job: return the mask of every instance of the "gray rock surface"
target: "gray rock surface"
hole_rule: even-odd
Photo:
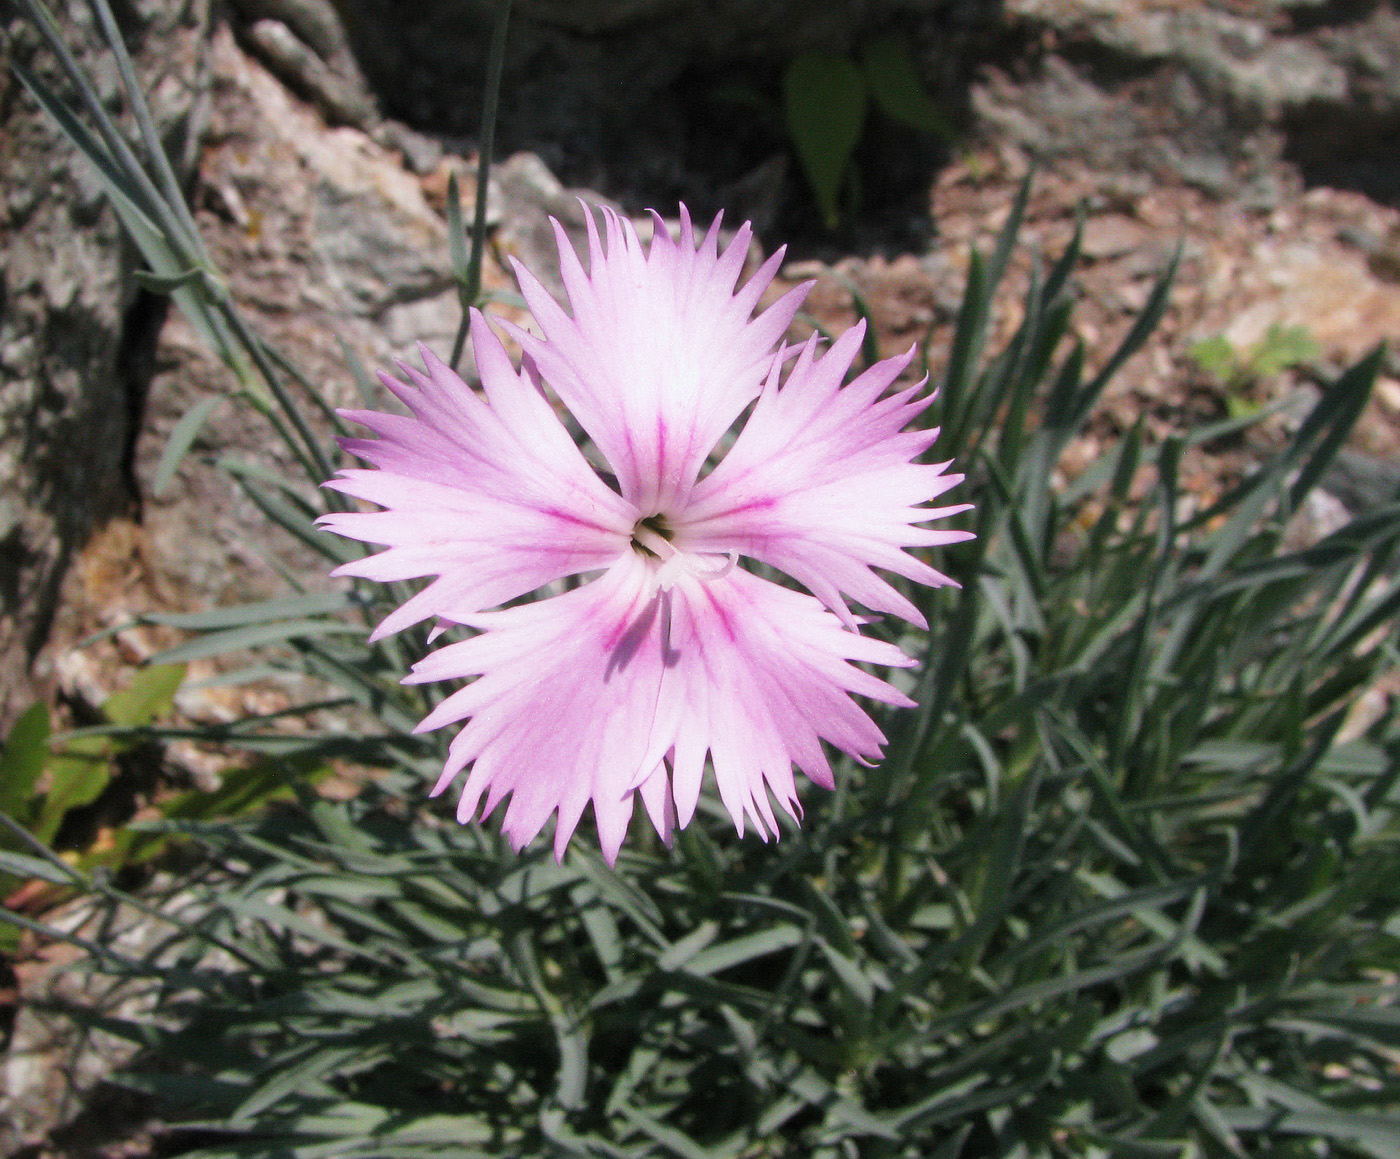
[[[137,258],[122,238],[91,171],[22,89],[8,65],[0,65],[0,160],[5,195],[0,203],[0,725],[37,694],[28,669],[46,639],[66,564],[96,526],[133,503],[127,469],[160,309],[141,295],[132,277]],[[204,111],[210,0],[141,0],[124,6],[125,27],[160,130],[186,176],[193,168]],[[81,60],[95,65],[103,99],[118,108],[116,75],[102,52],[87,3],[68,0],[54,7]],[[16,17],[5,26],[4,53],[66,92],[48,51],[38,50],[35,32]]]
[[[1088,235],[1091,256],[1107,263],[1143,249],[1135,208],[1155,182],[1182,184],[1250,210],[1273,211],[1299,189],[1289,150],[1323,182],[1347,163],[1373,183],[1395,173],[1396,151],[1376,145],[1400,120],[1400,19],[1391,0],[1339,5],[1282,0],[851,0],[515,0],[502,133],[541,139],[545,154],[522,152],[499,164],[491,204],[497,255],[517,254],[549,276],[554,254],[548,214],[577,229],[579,187],[667,212],[708,161],[688,76],[774,76],[792,53],[817,48],[846,54],[874,31],[906,34],[932,89],[951,101],[972,77],[973,138],[1013,143],[1032,158],[1069,157],[1140,182]],[[459,316],[448,268],[441,200],[450,168],[472,198],[468,164],[493,0],[232,0],[211,67],[209,1],[139,0],[123,8],[161,123],[189,169],[211,69],[214,130],[198,162],[200,219],[254,319],[341,404],[354,401],[337,336],[374,368],[425,339],[446,354]],[[191,608],[277,588],[276,574],[258,557],[260,516],[205,462],[218,452],[249,453],[288,470],[242,410],[222,406],[168,497],[147,492],[166,434],[194,402],[230,384],[178,319],[169,320],[153,367],[151,353],[161,313],[132,284],[133,261],[89,173],[5,72],[0,73],[0,161],[7,177],[0,216],[0,724],[34,694],[23,673],[50,627],[65,562],[114,513],[139,514],[158,604]],[[736,173],[708,177],[713,201],[769,224],[799,179],[781,141]],[[89,59],[98,60],[84,0],[66,0],[64,23]],[[5,51],[53,68],[15,21]],[[714,131],[734,138],[751,131],[759,113],[731,110]],[[101,65],[102,84],[116,93],[111,67]]]
[[[1028,45],[1051,45],[1011,102],[984,93],[978,111],[1039,156],[1080,155],[1086,147],[1184,178],[1215,194],[1258,180],[1253,202],[1278,201],[1265,171],[1286,160],[1298,164],[1309,182],[1354,187],[1386,201],[1400,199],[1400,165],[1393,142],[1400,138],[1400,14],[1391,0],[1367,0],[1345,5],[1304,0],[1257,0],[1253,3],[1165,3],[1154,0],[1007,0],[1004,15]],[[1049,120],[1024,115],[1028,104],[1048,107]]]
[[[225,27],[213,37],[214,105],[202,172],[205,192],[197,219],[251,324],[307,374],[334,407],[360,404],[337,339],[343,339],[371,370],[412,353],[416,340],[430,339],[445,357],[459,314],[452,285],[445,224],[399,156],[356,127],[333,127],[238,47]],[[229,392],[230,377],[177,314],[165,325],[132,470],[145,496],[141,523],[150,582],[141,598],[174,606],[205,606],[282,593],[277,567],[295,572],[311,585],[326,586],[327,564],[283,535],[268,535],[266,518],[211,461],[218,456],[259,463],[308,493],[312,486],[263,421],[233,398],[220,405],[165,495],[150,494],[150,484],[169,434],[181,417],[208,395]]]

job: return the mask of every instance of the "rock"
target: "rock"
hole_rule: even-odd
[[[551,291],[562,300],[564,291],[558,272],[557,247],[550,218],[563,225],[578,249],[586,247],[584,210],[579,201],[581,195],[592,204],[619,208],[616,203],[592,191],[568,190],[536,154],[519,152],[494,169],[494,180],[498,182],[506,208],[498,234],[499,243],[505,253],[515,257],[537,274]]]
[[[135,1058],[139,1048],[130,1039],[85,1027],[62,1012],[65,1007],[77,1007],[99,1016],[158,1025],[166,1016],[160,1006],[160,996],[150,978],[135,983],[78,967],[84,953],[64,942],[49,943],[16,967],[22,999],[0,1069],[0,1156],[53,1154],[48,1147],[58,1129],[70,1123],[92,1150],[75,1147],[65,1154],[117,1154],[97,1147],[141,1130],[143,1116],[130,1109],[92,1106],[95,1095],[112,1074]],[[126,904],[116,905],[99,920],[91,899],[80,899],[43,915],[50,927],[91,939],[98,938],[114,952],[139,960],[158,959],[169,950],[170,924]],[[180,913],[184,921],[198,921],[198,902],[187,894],[168,899],[165,912]],[[73,1121],[88,1118],[84,1131]],[[219,965],[219,959],[206,959],[206,967]]]
[[[212,58],[217,73],[211,146],[205,153],[204,178],[207,188],[232,192],[208,199],[199,221],[213,253],[250,321],[311,378],[331,406],[359,405],[358,394],[338,341],[343,340],[370,370],[389,365],[392,354],[413,357],[416,340],[428,339],[445,358],[457,318],[444,220],[430,205],[421,182],[402,167],[399,156],[357,128],[329,126],[221,29],[213,37]],[[169,434],[180,418],[205,397],[230,391],[230,377],[177,315],[164,328],[133,469],[142,495],[150,606],[202,607],[283,593],[282,570],[324,589],[331,564],[285,536],[269,532],[266,518],[211,461],[217,455],[253,462],[307,492],[311,487],[295,461],[248,408],[232,399],[217,409],[166,495],[153,495],[148,488]],[[241,216],[226,209],[230,198],[245,207]]]
[[[412,351],[420,341],[446,359],[455,338],[461,315],[458,293],[455,288],[432,297],[419,299],[390,307],[382,316],[382,333],[394,349],[406,352]]]
[[[1159,163],[1215,196],[1228,196],[1235,187],[1249,190],[1244,200],[1255,208],[1270,208],[1287,194],[1265,174],[1285,157],[1300,164],[1309,182],[1338,183],[1390,199],[1400,193],[1400,163],[1390,142],[1400,136],[1400,15],[1388,4],[1369,5],[1363,18],[1349,18],[1339,5],[1306,5],[1264,0],[1252,5],[1120,3],[1116,0],[1008,0],[1005,12],[1030,45],[1049,38],[1055,49],[1042,60],[1043,78],[1032,80],[1025,95],[1032,101],[1065,92],[1066,82],[1054,71],[1069,68],[1114,111],[1113,121],[1074,118],[1041,155],[1080,154],[1099,131],[1118,141],[1116,163],[1139,163],[1149,142],[1158,142]],[[1000,100],[992,115],[1000,128],[1012,118]],[[1016,103],[1033,124],[1040,121],[1035,104]],[[1133,122],[1136,134],[1122,134],[1118,122]]]
[[[497,137],[503,152],[533,151],[572,184],[636,193],[642,204],[704,197],[715,207],[716,186],[738,182],[784,143],[764,102],[771,103],[783,68],[793,55],[814,50],[853,55],[865,38],[892,32],[905,38],[935,87],[952,91],[973,65],[972,43],[995,26],[1000,0],[765,0],[514,0]],[[335,0],[363,69],[388,115],[426,131],[474,141],[480,130],[481,86],[495,0]],[[767,136],[770,148],[744,155],[746,139]],[[723,91],[727,80],[729,90],[745,89],[747,104],[733,104]],[[908,137],[895,157],[911,152]]]
[[[1285,551],[1299,551],[1309,547],[1346,526],[1352,520],[1352,512],[1346,504],[1325,487],[1311,489],[1285,529],[1282,546]]]
[[[1339,185],[1360,190],[1377,199],[1394,204],[1400,201],[1400,159],[1394,144],[1400,137],[1400,15],[1391,4],[1376,4],[1365,18],[1321,26],[1310,34],[1346,75],[1346,90],[1335,99],[1315,101],[1292,111],[1286,122],[1286,156],[1301,167],[1310,183]]]
[[[312,100],[333,123],[346,124],[368,130],[380,122],[378,107],[363,78],[336,11],[329,0],[234,0],[234,7],[245,22],[243,28],[246,43],[268,68],[298,93]]]
[[[315,174],[310,206],[313,247],[324,268],[326,288],[336,301],[369,318],[380,314],[391,305],[434,295],[452,283],[445,223],[430,209],[416,180],[386,157],[373,155],[369,138],[347,139],[341,135],[358,132],[348,129],[336,132],[338,139],[315,137],[302,140],[308,169]]]
[[[445,150],[440,142],[399,122],[385,121],[380,124],[374,135],[376,141],[387,148],[398,151],[402,156],[406,167],[417,175],[426,176],[436,171],[444,160]]]
[[[1268,119],[1277,119],[1283,112],[1315,102],[1334,102],[1345,98],[1348,89],[1347,70],[1320,45],[1306,38],[1283,38],[1271,35],[1264,10],[1254,20],[1202,4],[1124,14],[1121,4],[1098,0],[1010,0],[1008,14],[1052,29],[1058,34],[1136,62],[1179,65],[1217,98],[1225,98]]]
[[[372,99],[361,83],[348,80],[331,68],[285,24],[278,20],[260,19],[248,26],[246,33],[249,42],[271,69],[288,84],[305,93],[334,121],[359,127],[371,126],[378,118]]]
[[[1104,259],[1116,257],[1132,252],[1148,244],[1151,239],[1150,231],[1127,216],[1119,214],[1105,214],[1092,217],[1085,224],[1081,246],[1084,256],[1091,259]]]
[[[7,193],[0,214],[0,452],[0,728],[38,692],[29,670],[47,639],[65,569],[92,529],[131,504],[130,455],[151,351],[163,306],[138,290],[132,275],[139,259],[121,234],[90,168],[19,85],[9,68],[0,69],[0,167],[5,173]],[[123,7],[125,33],[134,47],[137,73],[146,80],[156,124],[185,178],[192,172],[204,125],[210,0],[144,0]],[[67,41],[94,75],[112,107],[118,107],[117,85],[87,4],[72,0],[57,7]],[[28,22],[16,16],[6,26],[5,51],[66,94],[69,87]]]
[[[1250,349],[1263,340],[1271,327],[1303,327],[1314,341],[1350,362],[1359,358],[1373,345],[1373,334],[1400,333],[1400,286],[1375,280],[1363,255],[1339,253],[1314,241],[1298,240],[1285,235],[1260,242],[1253,255],[1253,268],[1248,272],[1249,305],[1240,309],[1224,334],[1238,350]]]

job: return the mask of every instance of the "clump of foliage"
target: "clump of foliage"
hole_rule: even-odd
[[[1149,337],[1169,293],[1165,276],[1129,334],[1096,371],[1070,331],[1078,240],[1031,280],[1017,332],[989,351],[990,318],[1023,219],[1024,189],[991,255],[974,255],[953,343],[938,365],[940,453],[970,466],[979,539],[947,552],[946,567],[964,586],[924,594],[931,634],[899,640],[921,659],[913,710],[884,717],[891,748],[878,769],[841,768],[836,793],[808,795],[805,824],[773,847],[736,839],[722,808],[706,805],[670,850],[636,833],[612,872],[579,841],[557,866],[542,843],[517,858],[486,827],[457,825],[421,798],[442,760],[434,739],[410,736],[424,692],[398,685],[402,661],[338,630],[360,606],[258,605],[190,646],[248,645],[252,624],[287,649],[279,660],[323,681],[378,722],[355,736],[316,726],[289,736],[247,722],[220,737],[276,761],[314,762],[344,754],[387,771],[351,801],[324,800],[302,782],[295,802],[244,820],[169,819],[144,828],[201,842],[210,857],[156,899],[170,935],[136,956],[89,942],[87,968],[121,980],[160,1008],[162,1023],[74,1009],[73,1017],[137,1043],[142,1053],[115,1081],[166,1099],[181,1153],[194,1157],[578,1156],[693,1159],[1398,1154],[1400,906],[1400,717],[1393,697],[1366,713],[1367,693],[1398,666],[1400,496],[1303,550],[1284,547],[1284,530],[1354,426],[1381,361],[1379,350],[1329,383],[1285,445],[1205,510],[1190,511],[1177,483],[1183,454],[1250,425],[1248,415],[1148,445],[1138,427],[1065,490],[1051,486],[1058,460],[1119,368]],[[338,562],[347,546],[306,530],[305,518],[331,500],[317,472],[268,485],[268,515]],[[334,460],[335,448],[286,418],[308,460]],[[45,871],[82,879],[58,858]]]
[[[154,665],[136,672],[129,687],[106,698],[99,711],[105,724],[54,738],[49,708],[41,702],[31,705],[13,723],[0,750],[0,814],[41,843],[53,844],[70,816],[96,803],[112,782],[122,760],[141,748],[143,729],[169,713],[185,671],[183,665]],[[70,859],[76,865],[118,867],[150,855],[159,842],[124,830],[106,843],[75,850]],[[0,829],[0,898],[7,897],[44,867],[25,852],[25,841],[12,830]],[[16,927],[0,925],[0,951],[13,952],[18,943]]]
[[[785,128],[826,228],[833,231],[852,205],[860,203],[859,172],[852,167],[852,159],[863,136],[871,103],[881,116],[918,133],[950,141],[954,134],[948,118],[924,88],[906,38],[892,34],[866,40],[855,59],[830,53],[802,53],[787,64],[782,77],[782,100]]]
[[[1272,324],[1261,339],[1246,351],[1241,351],[1223,334],[1201,339],[1189,348],[1188,355],[1202,372],[1217,383],[1224,392],[1227,412],[1232,417],[1242,417],[1258,412],[1261,404],[1251,399],[1250,392],[1258,383],[1274,378],[1282,372],[1312,363],[1320,356],[1321,348],[1306,327]]]

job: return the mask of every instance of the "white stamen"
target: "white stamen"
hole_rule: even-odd
[[[678,554],[677,549],[659,532],[640,522],[633,530],[632,537],[635,542],[664,561],[669,561]]]
[[[738,552],[731,550],[722,557],[713,553],[693,553],[680,550],[661,532],[641,522],[633,529],[632,537],[635,544],[662,562],[660,567],[651,572],[648,583],[648,599],[655,597],[657,591],[668,591],[674,584],[678,574],[682,572],[703,582],[719,579],[731,573],[737,564]]]
[[[673,548],[670,557],[650,574],[648,586],[647,599],[653,598],[660,591],[669,591],[681,572],[704,582],[710,582],[728,575],[737,564],[737,552],[731,551],[723,558],[713,555],[703,555],[681,552]],[[714,566],[704,561],[717,561],[718,566]]]
[[[686,572],[699,579],[706,581],[721,578],[728,575],[736,566],[738,556],[736,551],[730,550],[718,567],[711,567],[701,563],[701,560],[711,560],[720,558],[714,555],[682,554],[679,557]]]

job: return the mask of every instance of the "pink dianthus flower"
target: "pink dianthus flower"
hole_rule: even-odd
[[[801,813],[792,767],[827,789],[834,780],[822,741],[864,762],[879,759],[885,738],[850,693],[905,707],[914,702],[853,662],[907,668],[915,663],[893,644],[861,636],[844,599],[925,626],[918,609],[873,567],[931,586],[953,582],[903,549],[955,543],[970,533],[917,526],[968,507],[924,507],[963,478],[917,460],[938,431],[905,428],[929,403],[920,384],[886,394],[914,352],[880,362],[842,386],[863,338],[857,325],[820,353],[815,337],[795,351],[780,344],[808,285],[753,313],[781,262],[781,250],[736,290],[751,236],[746,225],[721,252],[717,221],[698,243],[684,209],[677,241],[657,218],[651,246],[643,247],[630,222],[604,209],[603,232],[588,213],[588,271],[556,223],[568,312],[517,262],[519,285],[543,336],[502,323],[525,352],[519,371],[481,315],[473,311],[471,333],[482,394],[422,347],[425,372],[400,364],[407,381],[380,376],[411,413],[346,412],[380,437],[345,440],[347,449],[377,469],[345,469],[329,485],[384,509],[324,516],[323,527],[386,548],[336,572],[386,582],[437,577],[379,624],[374,639],[430,618],[476,630],[416,663],[406,683],[472,678],[421,721],[419,732],[461,722],[435,795],[469,769],[456,812],[461,822],[509,797],[502,828],[518,850],[557,813],[553,844],[559,857],[591,801],[604,857],[615,860],[638,796],[663,840],[694,816],[707,758],[722,800],[742,835],[747,821],[765,838],[779,832],[772,801],[795,818]],[[545,387],[566,407],[613,473],[612,486],[591,465],[550,403]],[[743,557],[781,570],[812,594],[781,586],[739,565]],[[753,409],[717,465],[704,471],[724,436],[751,404]],[[510,604],[551,584],[556,594]]]

